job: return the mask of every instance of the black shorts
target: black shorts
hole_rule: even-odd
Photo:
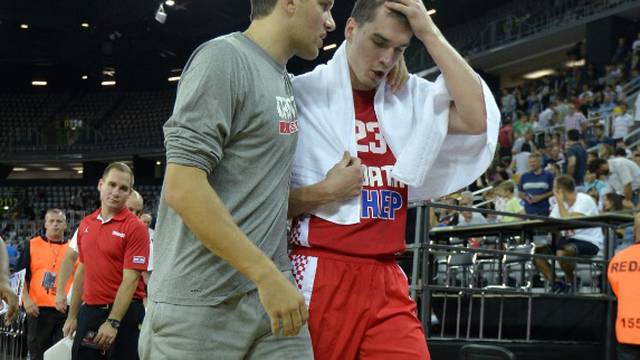
[[[599,252],[599,248],[597,246],[590,242],[582,240],[571,238],[562,237],[556,244],[555,249],[552,245],[550,247],[554,254],[558,249],[562,249],[567,245],[571,245],[575,247],[577,255],[586,256],[595,255]]]
[[[640,359],[640,345],[626,344],[617,343],[617,360],[635,360]]]

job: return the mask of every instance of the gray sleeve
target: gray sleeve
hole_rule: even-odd
[[[189,60],[181,77],[173,113],[163,127],[167,162],[199,168],[210,174],[222,157],[224,145],[229,139],[238,96],[240,67],[236,51],[230,44],[218,41],[206,43],[196,50]]]

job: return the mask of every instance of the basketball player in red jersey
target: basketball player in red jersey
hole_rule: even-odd
[[[309,327],[316,359],[430,359],[423,330],[416,314],[416,303],[409,297],[408,280],[395,260],[395,255],[404,251],[408,196],[408,187],[389,176],[397,158],[387,145],[378,123],[378,118],[374,109],[374,96],[379,85],[400,60],[413,35],[422,42],[442,72],[451,98],[448,129],[450,134],[477,135],[487,132],[487,116],[482,86],[478,76],[442,35],[419,0],[358,0],[346,25],[345,34],[356,121],[357,158],[347,154],[329,171],[325,180],[319,183],[290,190],[289,215],[294,219],[289,239],[293,247],[291,254],[294,276],[309,305]],[[341,203],[361,195],[360,223],[350,225],[340,225],[310,214],[315,208],[330,203]],[[309,144],[299,142],[300,152]]]

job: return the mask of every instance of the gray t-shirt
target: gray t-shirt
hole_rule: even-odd
[[[242,231],[284,272],[291,267],[286,252],[286,221],[291,162],[297,140],[297,114],[290,80],[284,66],[276,62],[260,47],[241,33],[233,33],[209,41],[197,48],[185,66],[179,85],[173,114],[164,126],[167,162],[196,167],[207,172],[210,185],[218,194]],[[164,188],[159,207],[154,246],[154,271],[149,287],[149,296],[152,301],[186,305],[214,305],[228,298],[254,289],[255,285],[225,262],[205,248],[184,223],[180,216],[164,201]]]

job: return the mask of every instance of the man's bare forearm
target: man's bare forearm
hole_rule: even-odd
[[[124,269],[123,272],[123,278],[118,290],[110,313],[108,318],[120,321],[126,313],[131,303],[134,294],[138,285],[140,276],[140,271],[128,269]]]
[[[69,310],[68,317],[72,319],[76,319],[82,300],[83,287],[84,279],[84,264],[80,263],[77,268],[75,274],[73,284],[73,290]]]
[[[66,286],[69,278],[73,269],[73,264],[77,259],[78,255],[73,249],[69,248],[67,251],[58,271],[56,289],[57,293],[66,295]]]
[[[452,109],[457,115],[459,122],[450,124],[450,131],[454,133],[461,133],[480,134],[485,132],[487,127],[485,103],[481,83],[476,73],[466,61],[449,43],[439,30],[416,35],[421,41],[442,73],[447,85],[448,90],[455,105]]]
[[[8,254],[5,245],[4,241],[0,237],[0,286],[4,285],[8,285],[9,279],[9,265]]]
[[[290,190],[289,194],[288,211],[288,218],[294,218],[302,214],[310,212],[320,206],[331,203],[337,200],[326,187],[323,181],[315,184]]]

